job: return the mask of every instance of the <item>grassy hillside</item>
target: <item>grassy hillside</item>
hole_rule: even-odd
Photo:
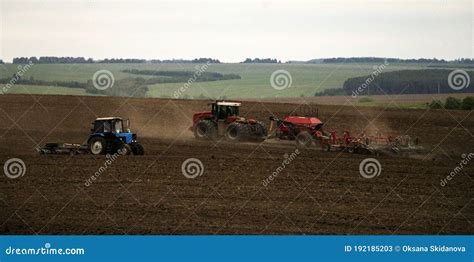
[[[194,82],[182,94],[181,98],[201,98],[205,97],[216,98],[220,97],[233,98],[287,97],[313,96],[315,92],[330,88],[341,88],[346,79],[370,74],[374,69],[375,64],[248,64],[211,64],[206,71],[227,74],[239,74],[243,79],[206,82]],[[121,72],[126,69],[151,70],[158,70],[195,71],[197,64],[35,64],[25,73],[24,78],[31,78],[49,81],[73,81],[86,82],[91,79],[96,71],[104,69],[111,71],[117,80],[129,77],[137,77],[137,75]],[[28,86],[26,89],[20,86],[15,86],[9,90],[13,93],[33,93],[64,94],[87,94],[79,90],[58,87]],[[183,87],[184,83],[170,83],[150,85],[147,97],[172,97],[175,91]],[[280,69],[286,70],[291,74],[292,80],[291,87],[281,90],[274,89],[269,82],[273,72]],[[18,71],[17,65],[6,64],[0,66],[0,78],[8,78]],[[405,69],[421,69],[425,65],[413,64],[394,64],[386,67],[385,71],[391,71]]]

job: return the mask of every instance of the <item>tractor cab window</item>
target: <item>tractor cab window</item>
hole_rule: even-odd
[[[115,124],[115,133],[121,133],[123,132],[123,128],[122,121],[116,121]]]
[[[92,132],[95,133],[100,133],[104,132],[105,128],[105,122],[103,121],[95,121],[94,124]]]
[[[238,109],[240,108],[233,106],[226,106],[225,109],[226,107],[226,112],[227,116],[238,116],[239,114]]]
[[[216,119],[225,119],[226,117],[226,113],[224,109],[223,111],[223,106],[220,106],[216,104],[212,104],[212,114],[218,118]]]
[[[99,120],[94,122],[93,130],[90,130],[94,133],[100,133],[104,132],[115,133],[122,133],[123,131],[123,124],[121,120],[116,120],[118,121],[112,120]]]
[[[227,118],[227,113],[225,109],[225,107],[221,106],[216,107],[218,108],[218,119],[223,119]]]
[[[103,122],[104,130],[104,132],[112,132],[112,127],[111,122],[105,121],[107,122]]]
[[[219,115],[220,111],[219,113],[219,108],[216,104],[212,104],[212,114],[218,117],[219,119]]]
[[[238,116],[239,114],[239,107],[233,106],[226,106],[222,105],[212,104],[212,113],[219,119],[225,119],[230,116]]]

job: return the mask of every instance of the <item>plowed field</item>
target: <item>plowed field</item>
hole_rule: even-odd
[[[189,130],[193,112],[207,110],[206,101],[95,97],[4,95],[0,97],[0,160],[2,164],[12,157],[24,161],[26,173],[15,179],[0,175],[0,234],[474,234],[474,160],[459,168],[462,155],[468,158],[474,147],[474,114],[464,111],[426,110],[410,110],[318,105],[319,116],[325,123],[326,130],[378,131],[400,133],[419,138],[423,151],[410,157],[376,156],[382,167],[380,175],[370,179],[360,176],[359,163],[370,156],[321,151],[317,148],[299,151],[295,158],[283,165],[284,160],[296,152],[293,141],[270,140],[260,144],[196,141]],[[45,143],[58,141],[76,143],[85,143],[93,120],[103,116],[120,116],[131,120],[131,129],[136,132],[146,151],[145,156],[120,156],[114,159],[89,155],[40,155],[35,152],[36,147]],[[241,111],[242,115],[266,121],[271,114],[281,115],[287,112],[308,112],[309,105],[274,103],[244,102]],[[186,178],[182,173],[182,163],[189,158],[199,159],[203,165],[203,174],[193,179]],[[456,169],[459,170],[443,187],[440,182]],[[274,178],[268,183],[263,182],[270,176]]]

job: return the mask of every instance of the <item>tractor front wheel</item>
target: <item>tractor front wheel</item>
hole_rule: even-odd
[[[144,155],[145,151],[143,146],[140,144],[136,142],[133,142],[130,144],[132,152],[135,155]]]
[[[89,151],[94,155],[101,155],[105,154],[106,150],[106,142],[104,138],[100,137],[93,137],[89,142]]]
[[[130,145],[123,143],[117,151],[118,154],[123,156],[126,155],[130,155],[130,154],[132,151],[132,149]]]
[[[196,138],[201,139],[211,139],[215,137],[217,132],[217,128],[214,122],[210,120],[201,120],[195,125],[194,130],[194,134]]]

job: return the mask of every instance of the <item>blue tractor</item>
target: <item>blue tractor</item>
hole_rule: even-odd
[[[126,155],[132,154],[137,155],[144,155],[144,149],[142,145],[138,143],[136,134],[132,133],[129,128],[129,120],[125,121],[125,125],[121,117],[105,117],[103,118],[97,118],[93,123],[93,127],[86,144],[62,143],[48,143],[43,146],[36,149],[40,154],[69,154],[73,155],[90,153],[95,155],[112,154],[119,153],[117,154]]]
[[[103,118],[97,118],[93,123],[93,127],[87,142],[89,152],[95,155],[110,154],[118,153],[123,155],[127,155],[132,153],[135,155],[144,155],[144,149],[142,145],[138,143],[136,134],[132,133],[129,128],[129,120],[125,121],[126,125],[124,125],[124,121],[119,117],[107,117]]]

